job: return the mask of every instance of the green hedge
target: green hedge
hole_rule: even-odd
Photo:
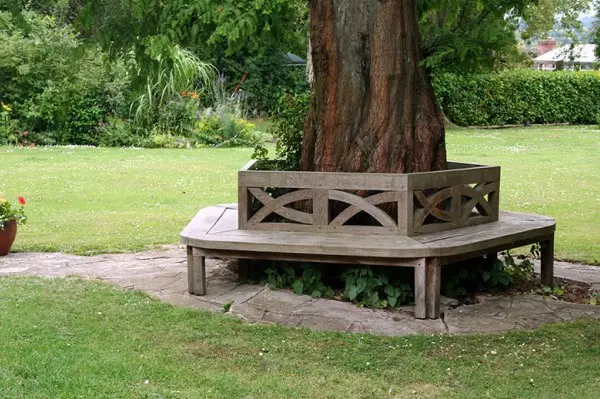
[[[461,126],[519,124],[527,122],[540,124],[551,123],[571,123],[590,124],[595,123],[600,112],[600,74],[596,72],[549,72],[521,70],[508,72],[477,75],[465,75],[445,74],[434,77],[433,82],[439,102],[448,119]]]

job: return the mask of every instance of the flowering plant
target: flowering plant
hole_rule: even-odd
[[[18,198],[18,206],[13,205],[4,198],[0,196],[0,230],[4,230],[4,229],[9,222],[14,220],[18,223],[26,223],[27,218],[24,212],[24,206],[26,203],[24,197],[20,196]]]

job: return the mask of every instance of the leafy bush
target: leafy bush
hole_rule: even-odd
[[[303,93],[294,95],[289,94],[285,95],[280,99],[279,112],[272,118],[273,126],[269,132],[277,139],[276,150],[276,158],[279,162],[280,168],[286,170],[299,170],[302,146],[302,138],[306,117],[309,111],[311,95],[308,91]],[[257,159],[265,161],[268,157],[268,152],[264,147],[257,147],[253,156]]]
[[[409,302],[412,297],[411,285],[402,283],[403,278],[394,273],[390,268],[377,269],[368,267],[346,269],[342,266],[338,268],[329,265],[326,269],[314,264],[280,264],[273,267],[269,267],[263,270],[259,278],[262,284],[267,284],[272,288],[291,288],[297,295],[308,294],[315,298],[324,297],[343,298],[362,306],[382,308],[393,308]]]
[[[12,108],[11,117],[21,131],[31,132],[29,140],[36,144],[77,144],[98,145],[100,134],[99,129],[105,117],[125,108],[124,102],[128,88],[128,80],[116,63],[112,71],[106,70],[99,50],[84,48],[71,27],[59,25],[53,18],[30,12],[23,13],[27,29],[17,24],[9,13],[0,12],[0,40],[3,44],[0,48],[0,86],[4,89],[0,94],[0,100]]]
[[[548,123],[579,123],[590,124],[595,122],[596,117],[600,111],[600,77],[597,73],[575,72],[549,72],[522,70],[500,73],[477,75],[466,75],[444,74],[435,77],[433,81],[438,100],[447,117],[453,122],[462,126],[487,125],[520,124],[527,122],[543,124]]]
[[[285,54],[275,51],[268,54],[254,54],[250,53],[234,57],[215,59],[215,64],[220,71],[228,76],[226,87],[228,93],[232,93],[245,73],[248,72],[247,78],[240,87],[246,97],[248,110],[254,114],[265,113],[272,116],[278,114],[282,97],[289,94],[294,95],[309,92],[305,68],[285,65]]]
[[[383,273],[376,273],[368,267],[350,269],[342,274],[342,278],[345,283],[344,296],[349,300],[365,306],[382,308],[389,307],[393,308],[401,304],[407,303],[412,296],[411,287],[407,284],[397,283],[391,282],[387,275]]]
[[[442,293],[449,297],[461,297],[474,292],[494,292],[504,289],[517,282],[530,282],[533,276],[533,265],[530,259],[536,257],[540,257],[540,250],[539,243],[531,247],[529,254],[525,255],[521,255],[515,258],[507,251],[499,258],[493,257],[477,258],[461,262],[449,268],[443,268],[443,273],[442,280],[444,283],[442,287]]]
[[[211,113],[202,117],[196,124],[194,136],[196,145],[201,146],[229,147],[242,146],[247,146],[252,147],[264,141],[264,135],[260,132],[255,131],[255,125],[241,118],[238,118],[230,114],[217,114]]]
[[[107,118],[107,121],[100,126],[100,136],[98,145],[105,147],[148,147],[148,140],[143,135],[135,132],[130,124],[125,122],[119,118]]]
[[[10,144],[15,142],[15,135],[18,135],[17,121],[12,118],[12,108],[8,105],[0,102],[0,145]]]
[[[264,271],[265,276],[262,280],[262,284],[267,284],[273,288],[292,288],[294,292],[298,295],[306,294],[310,295],[314,298],[318,298],[324,296],[329,297],[333,295],[333,290],[323,283],[321,271],[317,266],[307,264],[303,264],[296,268],[288,264],[284,264],[280,267],[276,268],[269,268]]]

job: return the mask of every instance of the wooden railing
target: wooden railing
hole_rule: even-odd
[[[294,231],[310,231],[375,234],[397,234],[410,236],[494,221],[498,220],[499,202],[500,168],[496,166],[486,166],[457,163],[449,163],[449,169],[444,171],[403,174],[308,172],[285,172],[252,170],[252,164],[247,165],[238,175],[239,201],[239,228],[249,230]]]

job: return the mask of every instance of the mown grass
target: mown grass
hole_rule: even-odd
[[[458,160],[500,165],[502,169],[500,205],[502,209],[547,215],[557,220],[555,255],[558,259],[600,264],[600,128],[593,126],[563,126],[492,130],[458,129],[450,131],[447,137],[449,158]]]
[[[74,148],[60,147],[46,148],[8,149],[4,147],[0,151],[0,190],[10,199],[23,194],[27,200],[28,224],[20,229],[14,250],[19,251],[62,251],[83,254],[143,250],[160,244],[177,242],[178,234],[200,208],[213,204],[236,202],[237,170],[248,161],[252,153],[252,149],[156,149]]]
[[[250,325],[232,317],[173,307],[135,292],[121,290],[107,284],[76,279],[52,279],[5,277],[0,279],[0,394],[4,398],[63,398],[86,397],[137,398],[367,398],[442,398],[520,397],[533,398],[563,397],[596,398],[600,388],[600,321],[585,321],[544,327],[532,332],[510,332],[502,335],[385,337],[318,332],[271,326]]]
[[[63,251],[81,254],[141,250],[165,243],[177,243],[178,234],[200,207],[236,201],[236,171],[251,157],[252,149],[117,149],[95,148],[14,148],[1,147],[0,152],[0,191],[12,198],[23,194],[28,200],[29,224],[21,229],[15,245],[15,251]],[[494,130],[454,129],[447,133],[449,159],[502,165],[501,208],[506,209],[544,214],[557,218],[556,258],[600,264],[600,161],[600,128],[581,126]]]

